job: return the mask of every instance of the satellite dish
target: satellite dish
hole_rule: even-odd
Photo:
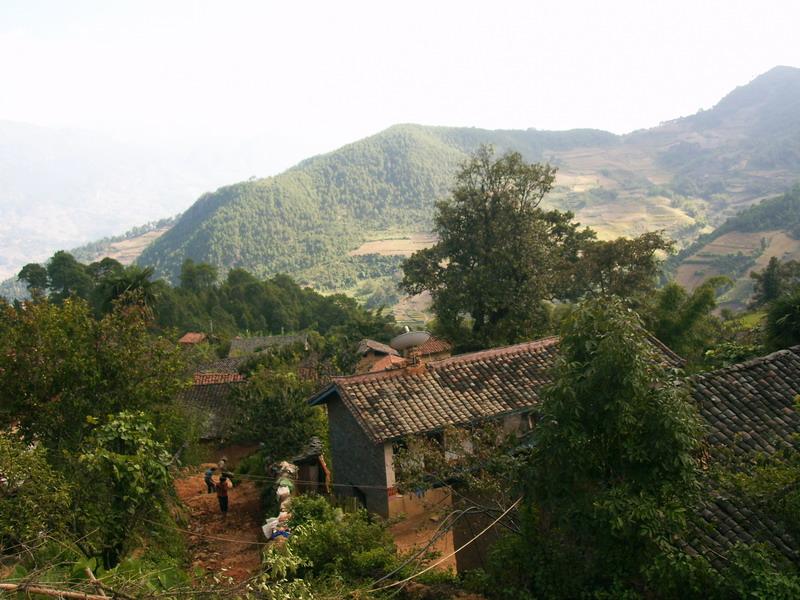
[[[423,344],[429,340],[432,335],[426,331],[410,331],[394,337],[390,342],[389,345],[393,348],[399,351],[414,347]]]

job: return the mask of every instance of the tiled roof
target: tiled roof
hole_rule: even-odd
[[[307,342],[308,337],[305,333],[295,335],[276,335],[272,336],[238,337],[232,339],[228,357],[234,357],[251,354],[269,348],[285,346],[297,343],[303,343]]]
[[[203,417],[201,425],[201,439],[219,439],[225,435],[234,413],[230,404],[230,395],[236,387],[242,385],[242,382],[232,382],[230,383],[222,383],[194,385],[185,390],[182,395],[182,401],[191,409],[193,414]]]
[[[202,366],[198,368],[198,372],[203,373],[238,373],[238,369],[252,357],[246,356],[241,356],[239,357],[232,357],[220,359]]]
[[[550,382],[549,370],[555,357],[558,339],[553,337],[532,342],[453,357],[413,367],[355,376],[334,378],[333,383],[310,400],[312,404],[322,403],[333,392],[337,393],[371,439],[376,443],[412,434],[436,430],[444,426],[459,424],[531,408],[539,403],[539,391],[543,385]]]
[[[364,339],[359,342],[357,353],[362,356],[370,351],[393,356],[399,356],[398,351],[388,345],[369,339]]]
[[[791,438],[800,431],[800,415],[793,405],[800,391],[800,345],[726,368],[694,376],[690,379],[693,389],[693,394],[702,416],[709,426],[708,440],[713,450],[722,446],[733,449],[737,455],[758,452],[770,454],[782,447],[795,444]]]
[[[408,367],[347,377],[335,377],[331,384],[310,399],[311,404],[322,404],[332,393],[339,396],[367,434],[375,443],[482,419],[495,417],[536,407],[540,400],[539,393],[543,386],[551,382],[550,371],[557,353],[558,337],[550,337],[535,341],[461,355]],[[653,344],[669,366],[681,366],[683,361],[671,351],[665,352],[663,344]]]
[[[445,340],[431,336],[425,343],[415,348],[415,349],[422,357],[429,355],[445,352],[452,350],[452,344]]]
[[[186,332],[178,341],[178,343],[185,344],[194,344],[202,342],[206,339],[206,334],[197,332]]]
[[[731,498],[708,491],[702,506],[696,513],[690,516],[690,531],[685,546],[690,553],[703,555],[717,568],[726,567],[725,553],[739,543],[751,544],[756,543],[767,544],[796,564],[800,556],[797,542],[781,525],[757,507],[749,507],[739,498]]]
[[[407,360],[398,356],[388,355],[378,360],[369,367],[369,372],[378,372],[396,368],[402,367],[407,365]]]
[[[204,385],[226,383],[240,382],[245,380],[244,376],[238,373],[194,373],[194,385]]]
[[[800,347],[795,347],[726,368],[693,376],[690,380],[693,396],[708,427],[707,436],[712,457],[722,457],[731,450],[736,457],[743,458],[757,454],[773,455],[779,449],[798,445],[793,438],[800,430],[800,417],[793,405],[800,390]],[[688,544],[690,551],[703,553],[717,566],[723,566],[720,556],[737,543],[766,543],[795,563],[800,562],[800,544],[760,507],[747,505],[743,499],[727,497],[712,489],[708,489],[703,507],[694,519],[693,535]]]

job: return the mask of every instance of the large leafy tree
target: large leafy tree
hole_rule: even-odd
[[[519,153],[509,153],[495,160],[492,148],[482,147],[459,171],[450,197],[436,204],[435,229],[439,241],[433,247],[415,253],[405,262],[402,288],[411,293],[430,292],[438,322],[448,335],[457,340],[469,339],[464,345],[485,346],[527,338],[543,332],[547,319],[542,301],[559,296],[570,284],[563,277],[572,271],[571,265],[577,261],[582,242],[594,236],[588,229],[580,230],[570,213],[543,210],[539,205],[555,179],[555,169],[543,164],[527,164]],[[469,322],[469,332],[464,331]]]
[[[129,303],[134,302],[140,303],[147,308],[152,308],[156,300],[158,284],[152,280],[153,272],[153,267],[140,267],[136,265],[133,265],[105,273],[99,281],[95,291],[95,301],[100,312],[107,313],[111,311],[115,302]]]
[[[41,297],[49,285],[49,280],[46,268],[37,263],[27,263],[21,270],[18,275],[18,280],[25,282],[29,293],[35,298]]]
[[[51,299],[55,301],[62,301],[74,295],[83,298],[88,298],[94,284],[91,276],[87,271],[86,266],[78,262],[70,253],[63,251],[58,251],[51,258],[46,266],[49,280],[49,286],[52,290]]]
[[[649,232],[634,238],[618,238],[614,240],[589,240],[584,243],[581,258],[577,265],[574,282],[576,295],[581,295],[587,292],[594,295],[627,297],[636,300],[638,305],[654,288],[660,267],[660,255],[673,251],[674,243],[664,237],[662,232]]]
[[[21,432],[28,441],[39,441],[49,448],[75,450],[91,426],[90,419],[125,410],[144,410],[172,402],[183,383],[183,359],[175,343],[150,335],[148,314],[141,305],[118,305],[114,311],[98,320],[93,315],[87,301],[71,297],[59,305],[48,302],[27,303],[18,309],[5,305],[0,316],[0,408],[12,422],[18,423]]]
[[[604,299],[587,302],[565,321],[554,382],[544,395],[532,459],[526,476],[526,537],[521,538],[526,586],[542,597],[578,597],[582,590],[641,587],[654,561],[679,553],[674,543],[685,524],[687,504],[697,492],[695,455],[698,449],[699,421],[683,384],[663,365],[659,355],[647,340],[637,316],[618,299]]]
[[[217,280],[218,276],[218,272],[217,267],[207,263],[196,263],[190,259],[186,259],[181,267],[180,280],[181,287],[196,292],[213,287]]]

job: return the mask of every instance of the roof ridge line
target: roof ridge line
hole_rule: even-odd
[[[691,380],[703,379],[710,376],[715,376],[740,370],[744,368],[749,368],[761,364],[769,362],[777,356],[791,354],[800,355],[800,345],[796,345],[790,347],[777,350],[769,354],[752,358],[748,360],[717,369],[696,374],[690,377]]]
[[[426,363],[427,366],[435,368],[449,364],[464,362],[468,362],[482,358],[508,355],[535,348],[540,348],[555,342],[559,341],[560,337],[556,335],[511,345],[503,346],[457,355]]]
[[[423,363],[427,369],[415,374],[421,374],[429,370],[434,370],[450,364],[466,363],[485,358],[510,355],[532,349],[546,346],[559,340],[559,336],[549,336],[544,338],[516,344],[472,352]],[[406,367],[356,375],[346,375],[333,377],[332,382],[341,382],[356,383],[364,381],[379,380],[414,375],[407,372]]]

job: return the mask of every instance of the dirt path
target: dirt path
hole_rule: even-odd
[[[260,529],[262,522],[259,492],[251,481],[244,481],[229,491],[229,510],[226,518],[220,512],[216,494],[207,494],[203,476],[206,467],[211,465],[201,465],[186,472],[174,482],[176,491],[189,510],[190,517],[187,529],[200,536],[186,534],[193,567],[199,567],[214,575],[231,578],[234,582],[239,583],[254,574],[260,566],[262,545],[251,543],[264,541]],[[231,539],[237,542],[208,538],[200,535]]]

